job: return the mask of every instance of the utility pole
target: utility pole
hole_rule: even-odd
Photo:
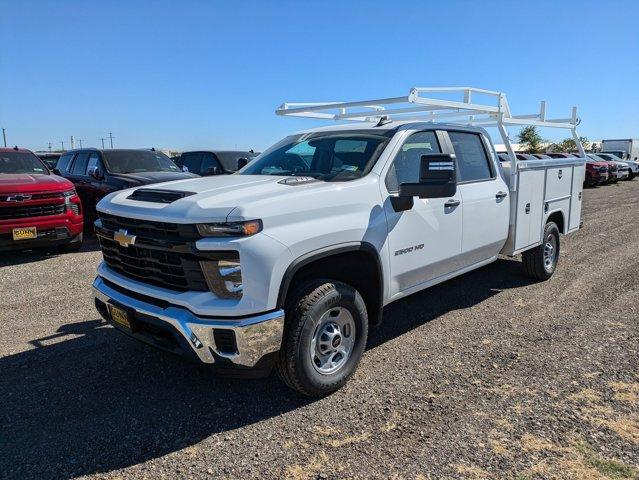
[[[110,146],[112,150],[113,148],[113,138],[114,138],[111,132],[109,132]]]
[[[100,139],[102,144],[102,148],[104,151],[105,146],[104,148],[104,140],[106,139],[101,137]]]
[[[48,149],[50,153],[52,148],[52,143],[50,142],[48,142]]]
[[[6,130],[3,126],[2,130],[4,143],[4,144],[5,149],[7,145],[6,136]]]
[[[71,135],[70,140],[71,148],[72,150],[75,149],[75,144],[73,135]]]
[[[60,142],[62,147],[62,151],[65,151],[64,145],[64,141],[62,141]]]
[[[82,145],[82,139],[78,139],[79,145],[81,149],[83,148]]]

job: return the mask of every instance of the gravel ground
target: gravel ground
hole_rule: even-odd
[[[385,310],[385,324],[373,332],[357,373],[343,390],[323,400],[308,400],[291,393],[274,378],[248,381],[218,379],[202,368],[129,339],[100,321],[88,293],[100,255],[91,241],[78,253],[61,255],[5,254],[0,260],[0,472],[1,478],[323,478],[604,478],[637,478],[639,469],[639,181],[584,191],[584,230],[564,239],[558,271],[548,283],[533,283],[522,274],[520,260],[505,259],[394,304]]]

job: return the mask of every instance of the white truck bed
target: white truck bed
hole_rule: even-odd
[[[583,185],[585,174],[585,158],[544,159],[517,162],[518,173],[515,177],[517,182],[516,188],[511,190],[511,209],[508,239],[501,253],[511,256],[540,244],[544,225],[548,217],[556,212],[568,212],[567,218],[563,218],[562,234],[567,234],[579,229],[581,221],[581,208]],[[502,166],[507,178],[511,178],[509,162],[503,162]]]

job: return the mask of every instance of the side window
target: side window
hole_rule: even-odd
[[[57,163],[56,167],[61,173],[63,172],[67,172],[68,170],[69,164],[74,154],[72,153],[65,153],[65,154],[61,156]]]
[[[77,154],[74,163],[73,161],[72,169],[70,173],[74,175],[85,175],[87,167],[89,156],[89,152],[81,152]]]
[[[449,131],[449,137],[452,143],[457,159],[458,171],[457,176],[459,182],[469,182],[485,180],[493,178],[489,160],[487,155],[480,135],[473,133]]]
[[[88,160],[87,167],[85,173],[88,175],[89,170],[93,167],[100,167],[100,161],[99,156],[97,152],[92,152],[94,153],[91,153]]]
[[[436,135],[434,131],[424,131],[415,133],[409,136],[397,154],[387,174],[385,182],[389,192],[397,192],[401,183],[414,183],[419,181],[420,164],[422,154],[441,153],[441,150]]]
[[[204,153],[202,157],[201,171],[200,169],[201,174],[207,174],[209,168],[217,167],[218,173],[223,173],[223,169],[222,169],[220,164],[214,154],[210,153]]]
[[[202,154],[198,152],[199,153],[185,153],[181,155],[180,161],[180,165],[182,168],[182,170],[194,173],[199,173],[201,164]]]

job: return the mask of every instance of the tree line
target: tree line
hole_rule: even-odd
[[[545,148],[543,144],[550,143],[546,140],[544,140],[538,132],[536,126],[526,126],[518,133],[518,141],[520,145],[520,151],[527,153],[544,153],[549,150],[551,152],[572,152],[577,150],[577,145],[573,138],[567,138],[557,143],[552,143],[549,148]],[[586,137],[578,137],[585,151],[586,150],[590,150],[591,144]]]

